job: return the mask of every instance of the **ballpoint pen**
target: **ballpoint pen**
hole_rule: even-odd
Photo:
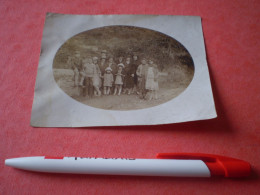
[[[157,159],[146,159],[124,158],[107,158],[85,157],[50,157],[46,156],[32,157],[27,157],[8,159],[4,160],[6,165],[16,168],[30,171],[56,173],[90,174],[111,175],[127,175],[150,176],[161,176],[184,177],[210,177],[214,176],[233,177],[245,177],[250,175],[251,168],[249,163],[241,160],[217,155],[195,153],[157,153]]]

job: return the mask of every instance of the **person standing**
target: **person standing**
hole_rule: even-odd
[[[154,97],[157,101],[158,97],[159,85],[159,80],[158,82],[159,76],[159,70],[157,64],[154,63],[153,65],[154,69]]]
[[[132,66],[134,70],[134,82],[133,93],[137,93],[138,95],[138,77],[136,73],[138,66],[140,63],[138,59],[137,53],[134,53],[133,56]]]
[[[134,85],[134,75],[136,71],[135,70],[131,63],[131,57],[127,57],[126,59],[125,68],[125,78],[124,87],[125,93],[126,91],[129,96],[132,93]]]
[[[94,63],[93,63],[92,59],[87,60],[86,58],[83,62],[83,66],[84,76],[83,86],[84,90],[83,91],[83,96],[86,96],[92,98],[93,96],[93,78],[95,71],[96,68]]]
[[[102,50],[101,53],[101,60],[99,64],[99,68],[101,73],[101,78],[100,76],[101,81],[100,88],[102,92],[103,85],[102,87],[103,81],[103,77],[105,73],[105,70],[107,66],[107,52],[106,50]]]
[[[101,73],[98,63],[98,57],[93,57],[94,71],[92,79],[92,81],[94,89],[94,95],[96,96],[100,96],[101,94],[100,87],[101,89],[102,82],[101,77]]]
[[[74,87],[78,87],[79,83],[79,70],[77,64],[75,64],[73,58],[70,56],[68,56],[67,65],[68,63],[71,68],[74,74],[73,75],[73,85]]]
[[[78,87],[79,83],[79,72],[82,67],[82,62],[80,58],[80,54],[81,53],[77,52],[75,53],[75,57],[73,57],[69,56],[68,59],[67,63],[70,65],[73,71],[74,75],[73,74],[73,79],[74,87]]]
[[[140,65],[138,67],[136,73],[138,77],[138,84],[139,92],[139,96],[141,99],[145,99],[146,95],[147,92],[145,88],[146,80],[147,76],[148,66],[147,62],[145,58],[143,58]]]
[[[82,61],[80,57],[80,53],[77,51],[76,53],[75,51],[75,56],[73,57],[69,56],[68,59],[67,63],[70,65],[73,71],[73,84],[75,91],[75,93],[78,97],[81,93],[81,88],[79,88],[80,80],[80,72],[82,68]]]
[[[104,95],[109,95],[111,90],[112,85],[114,81],[112,71],[113,70],[109,67],[108,67],[104,70],[106,71],[104,75],[104,80],[103,87]]]
[[[113,56],[110,56],[108,60],[108,66],[106,67],[110,67],[112,70],[112,75],[115,75],[117,72],[117,65],[114,61]],[[115,87],[115,85],[113,82],[111,89],[111,91],[114,91]]]
[[[74,58],[71,58],[73,66],[77,67],[78,71],[79,70],[82,68],[82,63],[81,56],[79,52],[77,52],[76,51],[75,56]]]
[[[107,59],[106,50],[102,50],[101,53],[101,60],[99,66],[102,76],[104,75],[106,67],[108,66],[106,66],[107,62]]]
[[[125,74],[124,76],[123,71],[124,65],[121,63],[118,64],[118,69],[116,74],[115,75],[116,79],[115,77],[115,84],[114,95],[116,95],[117,94],[117,90],[118,92],[119,97],[121,94],[123,83],[124,78]]]
[[[148,99],[151,100],[155,98],[154,95],[155,97],[155,77],[157,76],[156,73],[154,65],[152,60],[149,60],[148,68],[147,73],[146,81],[145,86],[146,91],[147,89],[148,95]]]

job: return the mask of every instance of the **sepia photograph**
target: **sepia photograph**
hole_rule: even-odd
[[[78,15],[47,13],[43,32],[40,57],[36,81],[34,101],[32,109],[31,126],[56,127],[79,127],[102,126],[142,125],[156,125],[208,119],[216,117],[216,113],[207,64],[205,47],[201,22],[201,17],[197,16],[138,15]]]
[[[189,52],[182,44],[172,37],[155,30],[133,26],[115,25],[96,28],[82,32],[70,38],[60,47],[55,55],[53,62],[53,75],[56,82],[60,89],[66,94],[75,100],[81,103],[92,107],[108,110],[134,110],[152,107],[168,102],[182,93],[189,85],[193,78],[195,69],[193,60]]]

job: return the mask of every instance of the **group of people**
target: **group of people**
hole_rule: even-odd
[[[96,57],[81,59],[80,53],[76,53],[74,58],[69,58],[69,63],[73,70],[74,74],[73,80],[74,82],[74,86],[80,89],[81,93],[84,97],[92,98],[94,96],[108,95],[112,95],[131,94],[138,94],[141,99],[158,99],[158,89],[159,91],[158,79],[159,73],[157,65],[154,63],[152,59],[146,60],[148,59],[142,58],[141,63],[140,63],[137,55],[127,56],[124,60],[124,56],[119,56],[117,64],[114,62],[114,58],[112,57],[107,58],[106,51],[102,49],[101,55],[101,59],[95,56]]]

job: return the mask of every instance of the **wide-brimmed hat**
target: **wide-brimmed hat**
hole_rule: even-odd
[[[118,65],[119,68],[120,66],[124,68],[124,64],[120,63]]]
[[[108,67],[104,70],[107,71],[111,71],[113,70],[109,67]]]

